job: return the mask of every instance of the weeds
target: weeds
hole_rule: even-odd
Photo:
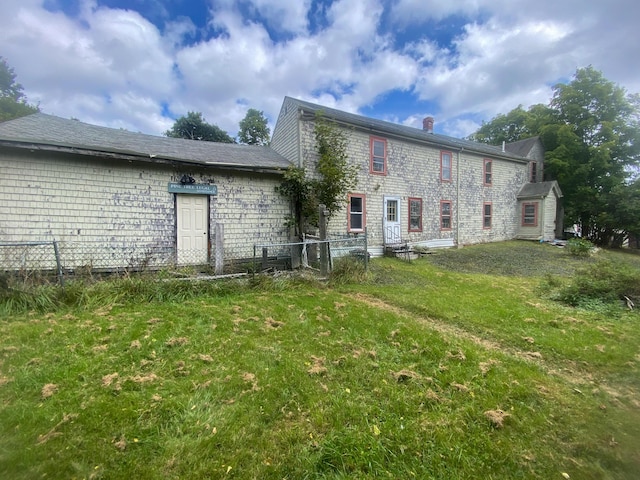
[[[551,297],[568,305],[594,310],[601,310],[607,306],[632,306],[640,301],[640,270],[620,262],[602,260],[594,264],[586,266],[578,270],[567,283],[558,285],[558,281],[549,286],[552,290]]]
[[[594,251],[594,245],[589,241],[585,239],[581,238],[572,238],[567,241],[566,247],[567,251],[570,255],[578,257],[587,257],[591,256]]]

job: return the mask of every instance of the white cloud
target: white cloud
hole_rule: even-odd
[[[14,68],[31,102],[39,102],[44,112],[158,135],[169,127],[173,120],[162,115],[165,103],[176,116],[200,110],[208,120],[235,135],[247,108],[258,108],[274,121],[285,94],[354,112],[382,101],[392,92],[405,92],[423,100],[415,105],[417,111],[431,112],[440,127],[450,133],[467,135],[477,120],[508,112],[519,104],[548,103],[553,83],[571,76],[577,68],[591,64],[608,78],[626,86],[631,91],[640,91],[640,78],[633,62],[640,35],[634,19],[640,18],[640,3],[621,0],[597,3],[578,0],[465,0],[454,2],[427,0],[337,0],[329,4],[315,1],[263,0],[213,0],[201,31],[188,17],[169,18],[168,6],[144,13],[101,7],[98,0],[82,0],[77,18],[43,8],[53,0],[4,0],[0,26],[0,53]],[[455,23],[454,41],[445,45],[432,27],[449,28]],[[403,120],[420,128],[423,115],[414,114]],[[150,5],[148,1],[131,3],[131,9]]]

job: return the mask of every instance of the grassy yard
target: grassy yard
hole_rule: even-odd
[[[131,479],[182,478],[294,479],[401,478],[433,479],[636,479],[640,470],[640,315],[619,305],[593,303],[579,309],[554,302],[554,290],[603,257],[640,271],[640,256],[602,251],[595,258],[574,258],[554,246],[512,241],[437,252],[412,262],[390,259],[372,260],[371,272],[355,282],[320,283],[310,279],[282,278],[195,284],[134,278],[66,288],[66,308],[35,299],[24,312],[6,299],[0,313],[0,478]]]

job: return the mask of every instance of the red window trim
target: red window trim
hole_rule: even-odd
[[[492,159],[484,159],[483,166],[483,182],[484,186],[492,186],[493,174],[493,163]],[[491,176],[491,180],[490,182],[486,182],[487,174],[487,164],[491,164],[491,171],[489,172]]]
[[[365,231],[366,225],[366,195],[357,193],[348,193],[347,214],[347,232],[360,233]],[[362,199],[362,228],[356,229],[351,229],[351,208],[350,210],[351,202],[351,198],[355,198],[354,197]]]
[[[408,232],[423,232],[423,218],[422,220],[423,212],[423,203],[422,198],[416,197],[408,197]],[[419,202],[420,208],[420,224],[419,228],[415,229],[415,228],[411,229],[411,204],[413,200]]]
[[[453,153],[449,151],[444,151],[444,150],[440,152],[440,181],[450,183],[452,180],[453,158]],[[450,155],[449,156],[450,161],[449,170],[449,178],[447,179],[443,177],[443,155],[445,155],[446,154]]]
[[[443,231],[451,231],[453,228],[452,219],[453,221],[452,202],[449,200],[441,200],[440,203],[440,230]],[[449,227],[443,227],[442,224],[443,215],[442,212],[442,207],[444,203],[449,204],[449,212],[450,210],[449,217]]]
[[[522,211],[521,226],[526,227],[537,227],[538,225],[538,202],[527,202],[522,204]],[[526,206],[530,205],[534,207],[534,223],[525,223],[525,214]]]
[[[387,140],[384,138],[372,136],[370,138],[370,154],[369,173],[375,175],[387,175]],[[383,172],[375,171],[373,167],[374,161],[374,142],[378,141],[382,142],[384,147],[383,162]]]
[[[493,210],[492,206],[492,202],[485,202],[483,203],[482,212],[482,221],[483,229],[488,230],[492,228]],[[489,226],[485,226],[485,208],[487,205],[491,206],[491,215],[489,216],[490,224]]]

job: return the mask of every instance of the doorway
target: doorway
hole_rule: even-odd
[[[208,223],[209,213],[209,199],[207,195],[188,195],[176,194],[176,201],[177,223],[177,263],[181,265],[200,265],[208,263],[209,251],[209,227]]]

